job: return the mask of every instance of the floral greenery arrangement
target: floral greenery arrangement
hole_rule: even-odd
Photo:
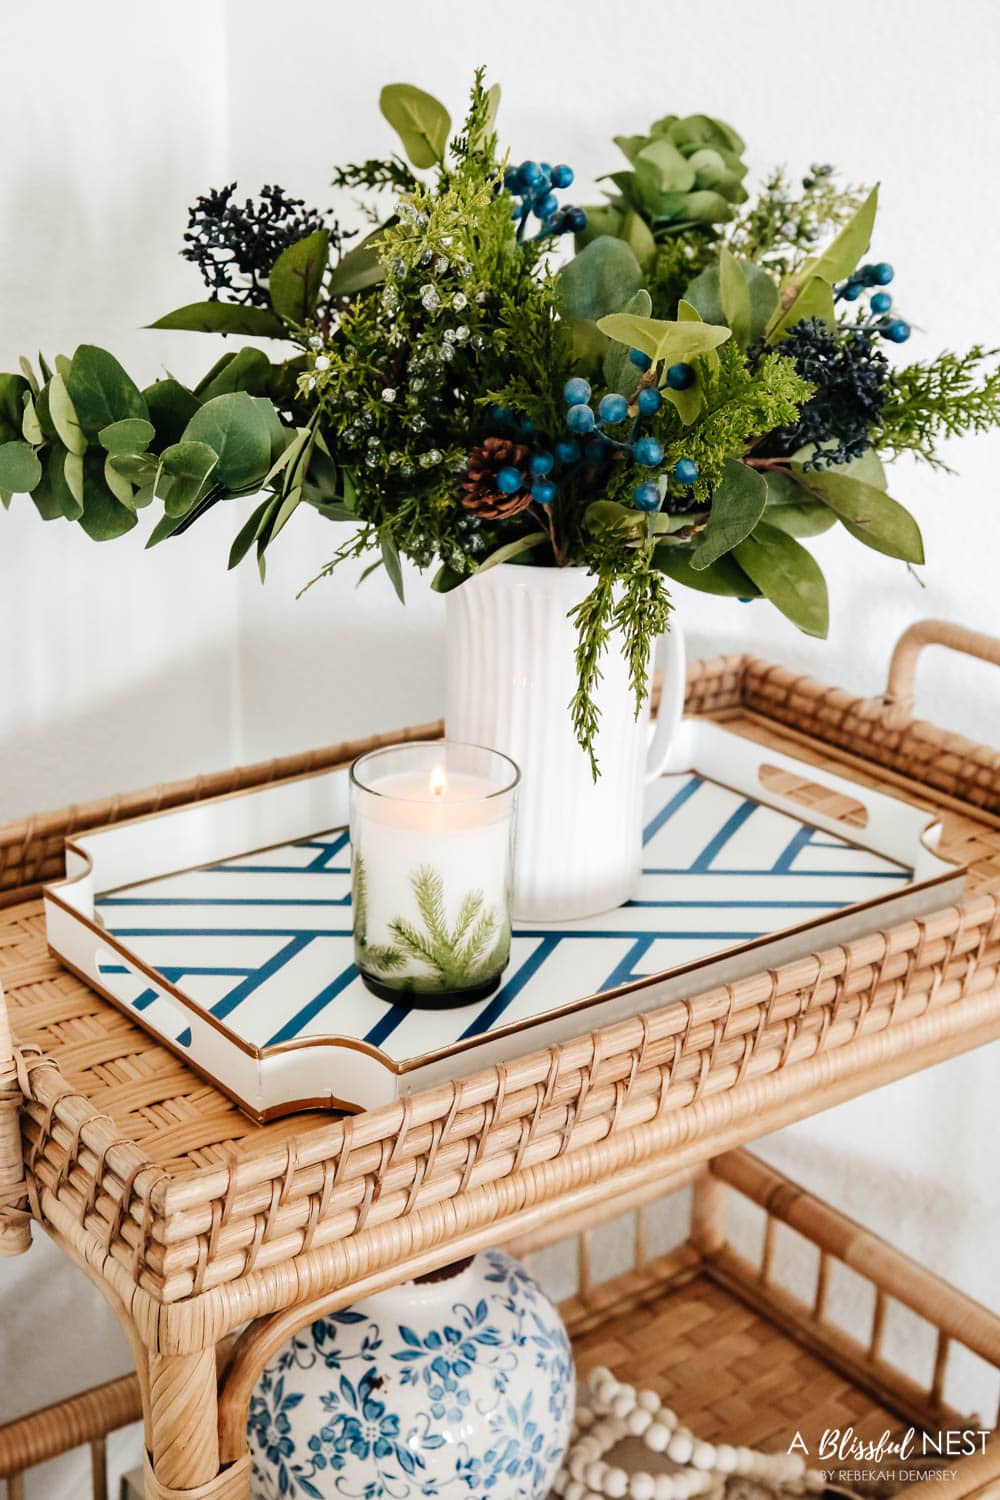
[[[671,584],[747,599],[765,597],[806,633],[827,633],[827,584],[806,542],[839,523],[862,543],[912,566],[924,560],[918,523],[887,491],[882,461],[909,450],[936,465],[938,439],[1000,422],[1000,376],[985,348],[899,366],[886,353],[910,334],[891,302],[892,266],[867,261],[878,193],[839,185],[831,167],[815,165],[796,188],[778,171],[749,199],[743,141],[729,125],[702,115],[663,117],[645,134],[615,138],[628,165],[610,174],[607,202],[582,209],[559,199],[574,179],[570,167],[529,160],[512,166],[496,140],[499,87],[487,88],[480,70],[459,131],[440,102],[411,85],[387,85],[379,102],[405,153],[337,168],[333,185],[358,192],[370,232],[357,240],[332,217],[272,186],[239,204],[233,183],[194,204],[181,254],[197,266],[210,294],[151,325],[283,341],[288,357],[273,359],[253,345],[225,354],[192,389],[167,376],[141,391],[110,353],[91,345],[0,377],[0,500],[28,492],[43,518],[76,520],[97,541],[127,533],[150,502],[163,507],[148,544],[181,535],[214,505],[248,494],[261,497],[231,546],[230,567],[254,550],[263,577],[266,551],[300,505],[350,527],[317,576],[328,576],[343,560],[373,553],[402,597],[401,556],[434,573],[441,591],[498,562],[586,567],[594,586],[577,611],[579,688],[570,707],[578,740],[593,755],[602,656],[617,633],[640,706],[646,692],[650,644],[668,622]]]

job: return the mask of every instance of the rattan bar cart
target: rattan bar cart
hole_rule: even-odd
[[[375,744],[437,732],[434,725],[82,806],[0,828],[0,1123],[0,1251],[26,1250],[34,1218],[101,1290],[127,1332],[137,1373],[0,1428],[0,1475],[18,1500],[25,1470],[79,1443],[93,1446],[95,1497],[104,1496],[103,1441],[108,1432],[142,1416],[146,1443],[145,1493],[150,1500],[246,1500],[249,1468],[244,1432],[250,1395],[264,1361],[299,1327],[317,1315],[496,1243],[528,1256],[566,1239],[577,1240],[577,1291],[563,1307],[582,1370],[599,1362],[658,1389],[705,1438],[784,1449],[791,1433],[850,1422],[858,1432],[996,1423],[995,1413],[961,1414],[948,1401],[949,1358],[959,1344],[1000,1369],[1000,1319],[744,1152],[745,1142],[1000,1035],[1000,754],[912,717],[915,662],[924,644],[944,644],[1000,664],[1000,642],[936,621],[909,630],[895,651],[886,695],[870,701],[743,655],[697,663],[689,674],[687,712],[717,717],[748,737],[903,797],[943,818],[942,852],[969,865],[969,892],[962,904],[805,958],[352,1118],[313,1113],[260,1126],[61,966],[46,948],[41,884],[61,874],[65,837],[88,827],[341,763]],[[886,1316],[899,1303],[933,1328],[936,1353],[929,1383],[895,1368],[885,1353]],[[1000,1495],[1000,1437],[957,1464],[954,1479],[908,1485],[908,1495]],[[591,1240],[610,1219],[627,1219],[634,1229],[632,1266],[603,1282],[591,1274]],[[816,1248],[815,1291],[805,1302],[783,1284],[775,1245],[792,1230]],[[839,1325],[829,1289],[844,1268],[869,1285],[871,1313],[864,1337]],[[690,1194],[688,1237],[664,1254],[654,1244],[659,1198]],[[752,1204],[763,1225],[756,1260],[735,1247],[727,1228],[727,1203]],[[815,806],[818,788],[805,781],[782,791]]]

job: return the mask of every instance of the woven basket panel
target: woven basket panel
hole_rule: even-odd
[[[639,1387],[652,1387],[699,1438],[784,1452],[798,1430],[814,1454],[824,1429],[853,1428],[858,1437],[876,1439],[887,1430],[902,1435],[908,1424],[718,1284],[702,1273],[651,1303],[646,1301],[573,1340],[579,1374],[603,1364],[618,1377]]]

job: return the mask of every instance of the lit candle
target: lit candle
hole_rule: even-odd
[[[484,748],[443,741],[389,747],[360,758],[351,768],[352,890],[356,963],[368,987],[381,996],[427,1006],[465,1004],[496,989],[509,957],[513,823],[519,770],[505,755]]]

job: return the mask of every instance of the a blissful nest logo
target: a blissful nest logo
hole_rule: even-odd
[[[886,1430],[877,1437],[862,1437],[853,1427],[825,1429],[814,1449],[800,1430],[796,1431],[787,1451],[801,1454],[821,1466],[826,1465],[839,1481],[886,1482],[903,1479],[913,1481],[922,1478],[951,1479],[955,1471],[943,1466],[941,1462],[985,1452],[990,1430],[977,1428],[947,1429],[932,1433],[910,1428],[901,1436]],[[918,1467],[922,1459],[936,1461],[925,1469]]]

